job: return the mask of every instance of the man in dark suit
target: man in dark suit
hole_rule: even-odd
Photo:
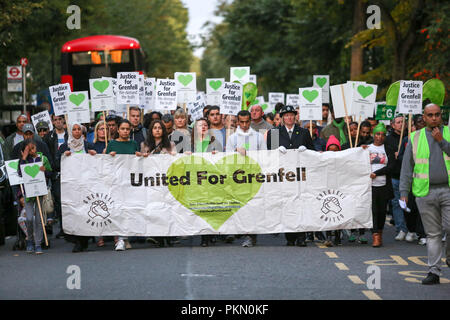
[[[307,149],[314,150],[314,146],[309,131],[301,127],[295,123],[295,119],[297,112],[294,107],[289,105],[283,107],[280,112],[284,124],[277,128],[269,130],[267,137],[267,149],[277,149],[286,154],[287,149],[298,149],[300,152]],[[301,232],[299,233],[287,233],[285,234],[288,246],[292,246],[296,245],[302,247],[306,246],[306,232]]]

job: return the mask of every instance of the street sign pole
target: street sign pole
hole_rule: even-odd
[[[22,71],[23,91],[23,114],[26,114],[26,75],[26,66],[24,65],[22,65]]]

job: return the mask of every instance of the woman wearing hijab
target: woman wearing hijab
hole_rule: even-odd
[[[56,158],[57,159],[56,164],[58,166],[58,170],[60,170],[60,166],[61,160],[62,155],[69,156],[73,153],[78,154],[88,154],[95,155],[97,154],[95,150],[93,145],[85,140],[83,134],[83,127],[79,122],[75,122],[71,124],[70,123],[68,132],[69,136],[68,141],[62,144],[58,150]],[[86,250],[88,247],[88,241],[90,237],[78,236],[68,236],[67,240],[76,243],[72,251],[73,252],[80,252]]]

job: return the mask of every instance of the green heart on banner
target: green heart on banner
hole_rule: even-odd
[[[17,162],[11,162],[7,165],[10,165],[8,166],[16,170],[18,169],[19,161],[15,161]]]
[[[183,157],[173,162],[167,172],[168,179],[174,176],[179,178],[179,182],[181,177],[186,177],[188,172],[190,176],[190,183],[184,185],[180,184],[176,185],[169,184],[168,188],[173,197],[185,207],[203,219],[216,230],[217,230],[235,213],[242,207],[246,205],[258,192],[262,184],[257,182],[247,183],[236,183],[233,179],[233,174],[238,170],[243,170],[245,175],[261,173],[261,169],[258,163],[249,157],[238,154],[234,154],[222,158],[214,164],[203,158],[198,156],[191,156]],[[202,175],[208,177],[199,184],[197,176],[199,172],[203,172]],[[226,177],[221,185],[219,177],[226,174]],[[231,208],[223,208],[228,206]]]
[[[109,81],[107,80],[101,80],[103,81],[98,80],[93,82],[93,87],[101,93],[103,93],[109,86]]]
[[[32,166],[26,166],[24,170],[26,174],[27,174],[33,178],[35,178],[39,172],[40,170],[40,166],[38,165],[34,165]]]
[[[214,81],[212,79],[209,83],[210,87],[217,91],[222,85],[222,81],[218,80]]]
[[[85,95],[81,93],[79,94],[70,94],[69,96],[69,100],[73,103],[78,106],[85,100]]]
[[[327,80],[325,77],[319,77],[317,79],[316,77],[316,82],[322,89],[325,84],[326,84]]]
[[[313,101],[317,98],[319,94],[317,90],[304,90],[302,93],[303,97],[311,103]]]
[[[234,72],[234,75],[240,79],[246,74],[247,70],[245,69],[234,69],[233,74]]]
[[[193,77],[193,76],[189,74],[187,75],[179,75],[178,77],[178,81],[182,84],[184,85],[182,86],[187,86],[191,81],[192,83]]]
[[[365,98],[372,94],[374,90],[372,87],[368,86],[359,85],[357,88],[357,90],[363,98]]]

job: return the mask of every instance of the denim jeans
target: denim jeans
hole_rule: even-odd
[[[395,223],[395,225],[397,232],[402,231],[406,233],[408,232],[408,231],[405,220],[404,213],[399,204],[400,195],[399,186],[400,181],[397,179],[392,179],[392,185],[394,193],[394,197],[391,201],[391,202],[393,209],[393,216]]]

